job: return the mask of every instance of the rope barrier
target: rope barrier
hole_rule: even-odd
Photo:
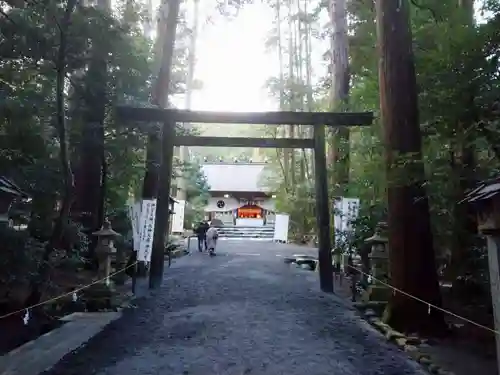
[[[22,313],[43,305],[51,303],[68,296],[73,295],[92,286],[105,281],[111,277],[112,277],[140,263],[137,261],[117,271],[116,271],[108,276],[78,288],[71,291],[55,297],[46,300],[30,306],[12,312],[4,315],[0,316],[0,319],[2,319],[18,314]]]
[[[345,265],[349,268],[363,275],[368,277],[389,288],[395,293],[397,292],[426,305],[429,307],[428,313],[430,313],[431,309],[432,308],[454,317],[460,320],[493,333],[500,336],[500,331],[493,329],[440,307],[426,301],[410,294],[383,281],[374,277],[373,276],[362,271],[355,267],[349,265]],[[110,278],[138,264],[137,261],[117,271],[116,271],[108,276],[63,294],[38,303],[12,312],[1,316],[0,319],[2,319],[25,312],[40,306],[51,303],[68,296],[73,295],[92,286],[105,281]]]
[[[392,289],[394,295],[397,292],[411,298],[428,306],[429,307],[428,312],[430,315],[431,308],[442,312],[465,322],[493,333],[500,336],[500,331],[493,329],[476,322],[435,305],[419,298],[408,293],[385,282],[375,278],[375,277],[360,270],[355,267],[349,265],[345,265],[349,268],[354,270],[363,275],[368,277],[385,286]]]

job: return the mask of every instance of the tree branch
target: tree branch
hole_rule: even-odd
[[[426,5],[420,4],[416,1],[418,0],[410,0],[412,5],[421,10],[422,10],[430,12],[435,23],[442,21],[442,18],[437,16],[437,15],[436,11],[432,8]]]
[[[478,123],[478,129],[480,133],[488,143],[491,149],[494,153],[497,159],[500,160],[500,145],[496,136],[494,132],[489,129],[482,123]]]
[[[19,27],[17,23],[3,10],[0,7],[0,14],[2,15],[10,22],[14,25],[18,27]]]

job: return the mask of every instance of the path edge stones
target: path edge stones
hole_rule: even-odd
[[[406,353],[413,360],[421,364],[423,368],[431,374],[438,375],[454,375],[454,373],[445,369],[438,364],[434,362],[431,356],[423,351],[423,346],[427,345],[425,340],[415,336],[407,336],[402,333],[395,330],[384,322],[376,315],[375,311],[369,308],[369,303],[358,302],[352,303],[344,300],[350,307],[355,309],[360,313],[362,318],[383,335],[388,342],[395,344],[398,348]],[[284,258],[284,263],[289,264],[295,264],[296,266],[314,271],[318,271],[317,261],[314,257],[303,254],[295,254],[291,256]]]
[[[435,362],[430,355],[423,350],[425,346],[428,346],[425,339],[423,339],[415,335],[408,336],[394,329],[385,323],[376,315],[375,311],[369,308],[369,303],[353,303],[354,307],[360,312],[362,317],[372,326],[384,336],[387,341],[396,345],[401,350],[408,354],[410,358],[419,363],[431,374],[438,375],[455,375],[455,373],[445,369]]]

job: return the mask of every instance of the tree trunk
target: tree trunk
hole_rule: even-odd
[[[458,6],[460,7],[464,14],[467,20],[466,22],[472,25],[474,21],[474,0],[458,0]]]
[[[143,22],[143,26],[144,34],[146,38],[150,39],[152,35],[154,25],[153,18],[154,20],[153,13],[153,7],[152,0],[146,0],[145,13],[146,13]]]
[[[163,125],[162,135],[158,152],[161,156],[160,171],[158,178],[160,182],[155,222],[151,261],[149,285],[151,289],[159,287],[162,281],[163,275],[165,243],[168,238],[167,234],[169,229],[169,203],[172,173],[173,138],[175,135],[175,124],[167,121]],[[160,105],[168,105],[168,96],[170,92],[171,76],[176,35],[181,0],[171,0],[168,4],[168,8],[162,12],[160,21],[161,25],[160,29],[162,37],[160,67],[155,85],[155,90],[154,101]]]
[[[305,33],[305,49],[306,59],[305,63],[306,75],[306,86],[307,90],[306,97],[306,102],[307,104],[306,109],[311,112],[314,111],[314,103],[312,83],[312,73],[311,50],[311,23],[310,16],[308,10],[308,0],[304,0],[304,11],[307,16],[307,21],[305,25],[306,30]],[[308,179],[312,179],[313,177],[314,164],[313,159],[313,150],[306,150],[304,155],[307,155],[310,162],[306,164],[308,172]],[[313,127],[309,125],[306,129],[306,138],[313,138]]]
[[[99,229],[102,225],[100,213],[104,211],[103,202],[100,196],[104,194],[103,190],[102,172],[105,149],[104,132],[105,112],[107,100],[106,93],[107,71],[107,53],[99,38],[92,41],[92,59],[87,70],[84,98],[85,107],[81,149],[80,154],[78,171],[76,177],[76,196],[72,211],[76,219],[82,223],[88,236],[92,239],[89,249],[89,256],[92,260],[97,239],[90,234]],[[105,13],[110,11],[110,3],[106,0],[98,0],[98,8]]]
[[[65,94],[66,57],[67,39],[67,32],[71,22],[71,16],[77,4],[77,0],[68,0],[64,14],[60,22],[59,35],[60,35],[59,48],[55,64],[57,72],[56,77],[56,122],[58,138],[60,149],[59,153],[64,183],[64,194],[59,214],[57,218],[50,238],[45,247],[42,261],[39,267],[37,274],[30,282],[30,288],[31,292],[25,302],[25,306],[29,307],[37,304],[41,301],[42,293],[50,271],[50,256],[61,239],[68,220],[73,193],[74,183],[70,163],[66,125]]]
[[[347,11],[346,0],[330,0],[330,16],[333,32],[331,47],[332,59],[332,70],[331,75],[332,79],[331,106],[332,110],[341,111],[346,111],[348,102],[350,78],[348,56],[348,42]],[[334,196],[341,196],[345,194],[349,182],[350,156],[350,135],[349,128],[345,127],[332,128],[330,142],[330,161],[333,168],[333,172],[331,176],[331,181],[334,188]]]
[[[391,283],[394,287],[431,304],[441,307],[441,298],[436,269],[433,242],[430,223],[428,200],[423,186],[424,172],[421,151],[421,136],[419,124],[416,82],[409,15],[409,5],[407,0],[377,0],[376,5],[378,42],[380,50],[379,72],[380,86],[380,102],[386,150],[386,161],[388,181],[388,207]],[[437,332],[444,329],[443,313],[419,301],[396,292],[392,296],[385,316],[389,324],[395,328],[402,331]]]
[[[298,99],[297,108],[302,111],[306,110],[305,105],[306,104],[305,99],[305,69],[304,65],[305,61],[304,54],[304,46],[306,29],[303,21],[305,13],[301,7],[301,0],[297,0],[296,4],[297,8],[297,19],[296,21],[297,35],[296,39],[297,43],[296,61],[297,71],[297,79],[300,90]],[[296,156],[299,158],[299,172],[297,178],[299,184],[303,185],[306,179],[306,168],[305,164],[306,160],[305,155],[305,149],[302,149],[299,155]],[[306,126],[304,125],[298,125],[297,128],[298,138],[304,138]]]
[[[156,80],[152,90],[151,103],[162,108],[168,108],[168,98],[170,83],[170,65],[167,70],[163,65],[164,57],[164,45],[172,35],[166,35],[169,7],[169,0],[164,0],[160,9],[157,25],[157,36],[155,44],[155,70]],[[162,155],[160,134],[161,130],[159,126],[155,126],[148,135],[146,157],[146,172],[143,182],[142,199],[151,199],[157,197],[159,185],[159,173]]]
[[[294,57],[296,50],[295,37],[293,21],[293,0],[289,0],[288,7],[288,27],[290,35],[289,37],[288,60],[288,70],[289,72],[288,77],[289,107],[290,111],[296,111],[296,95],[294,87],[296,81],[294,69],[295,61]],[[295,168],[295,149],[287,149],[286,151],[289,156],[289,180],[292,192],[295,192],[296,179]],[[287,136],[289,138],[295,138],[295,126],[289,124]]]
[[[190,41],[188,61],[188,67],[186,87],[185,106],[186,109],[191,109],[192,94],[194,89],[194,73],[196,61],[196,45],[198,37],[199,13],[199,4],[200,0],[194,0],[193,23],[192,31],[190,37]],[[187,200],[187,181],[183,172],[181,170],[181,176],[179,176],[177,193],[176,197],[181,200]],[[186,146],[180,146],[180,161],[184,166],[189,160],[189,148]],[[188,130],[192,125],[187,123],[183,125]]]
[[[278,39],[278,50],[279,72],[279,105],[280,110],[286,110],[285,89],[284,67],[283,58],[283,46],[281,16],[281,0],[276,0],[276,16]],[[289,178],[289,162],[290,156],[289,154],[290,150],[288,149],[277,150],[278,159],[282,154],[283,162],[279,164],[282,165],[283,177],[286,186],[288,186]],[[283,130],[284,134],[286,138],[286,124],[284,130],[280,127],[279,131]]]

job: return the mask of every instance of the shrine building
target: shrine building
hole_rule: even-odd
[[[263,184],[264,169],[268,163],[240,162],[236,161],[229,163],[224,161],[216,162],[205,162],[202,166],[202,170],[210,187],[210,196],[207,206],[205,207],[206,219],[211,221],[215,220],[221,226],[255,227],[274,226],[275,218],[275,196],[272,191]]]

